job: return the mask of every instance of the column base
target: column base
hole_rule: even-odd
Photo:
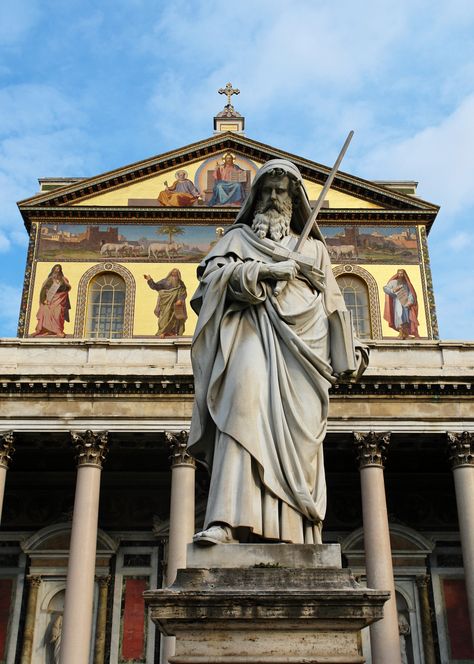
[[[383,617],[383,606],[390,593],[359,587],[348,569],[340,569],[338,545],[299,545],[219,545],[208,550],[213,567],[195,567],[179,570],[174,584],[168,588],[145,592],[145,598],[151,610],[151,617],[164,635],[176,635],[176,654],[169,660],[174,664],[297,664],[357,664],[365,662],[361,650],[360,629]],[[192,565],[203,560],[206,550],[193,551],[191,546],[189,560]],[[257,552],[263,560],[247,566],[230,566],[230,562],[255,561]],[[330,561],[328,567],[320,566],[324,561]],[[216,564],[222,555],[222,567]]]

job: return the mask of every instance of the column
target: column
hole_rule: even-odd
[[[191,542],[194,534],[195,524],[195,460],[187,453],[188,431],[182,431],[178,433],[166,432],[166,436],[170,446],[171,456],[170,454],[172,472],[171,477],[171,490],[168,553],[165,580],[165,586],[171,585],[176,578],[177,570],[186,567],[186,554],[187,544]],[[169,658],[175,654],[175,637],[162,637],[161,658],[161,664],[168,664]]]
[[[0,433],[0,524],[2,512],[7,470],[12,459],[12,456],[15,450],[13,446],[14,436],[12,431]]]
[[[41,582],[41,576],[27,576],[28,590],[28,594],[27,607],[23,637],[22,653],[21,656],[20,664],[32,664],[32,651],[34,634],[34,630],[36,619],[36,612],[38,596],[38,592]]]
[[[416,577],[416,582],[418,589],[420,603],[421,619],[421,624],[423,640],[424,660],[426,664],[436,664],[436,657],[435,653],[432,629],[431,612],[428,590],[428,586],[430,579],[430,575],[421,575]]]
[[[111,578],[110,576],[99,576],[97,579],[99,586],[98,608],[97,615],[95,646],[94,657],[94,664],[104,664],[105,660],[105,645],[107,621],[107,611],[108,589]]]
[[[60,658],[61,664],[89,664],[93,611],[94,580],[95,572],[100,484],[102,465],[107,452],[107,432],[97,432],[87,431],[83,433],[71,432],[72,441],[75,447],[78,468],[69,557]]]
[[[386,452],[390,439],[390,433],[369,432],[365,433],[354,432],[354,441],[359,465],[361,486],[367,586],[379,590],[390,590],[391,596],[384,606],[384,618],[370,626],[370,635],[372,659],[372,664],[401,664],[397,611],[388,520],[383,472]]]
[[[466,586],[471,627],[471,632],[474,639],[474,432],[448,432],[448,446],[449,458],[452,467],[455,487],[458,517]]]

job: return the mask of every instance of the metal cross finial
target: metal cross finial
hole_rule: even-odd
[[[220,94],[225,94],[227,97],[227,105],[231,107],[231,97],[234,93],[236,95],[240,94],[240,90],[239,89],[235,89],[233,88],[231,83],[230,82],[226,84],[225,88],[222,88],[218,90],[219,95]]]

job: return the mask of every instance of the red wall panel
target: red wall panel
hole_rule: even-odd
[[[121,657],[121,662],[139,662],[145,660],[145,605],[143,597],[143,593],[148,587],[148,578],[126,578],[124,581],[124,595],[122,632]]]
[[[451,653],[451,657],[455,659],[474,659],[474,650],[472,643],[471,631],[468,611],[466,587],[463,579],[443,579],[443,587],[449,636]]]
[[[13,579],[0,579],[0,663],[6,660],[6,648],[9,622],[10,618],[13,587]]]

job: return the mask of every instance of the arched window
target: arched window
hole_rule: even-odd
[[[362,279],[352,276],[344,276],[337,277],[337,281],[345,301],[346,306],[351,311],[353,324],[356,335],[360,338],[368,338],[372,337],[371,330],[368,288]]]
[[[92,279],[89,285],[87,303],[86,326],[86,336],[92,338],[120,338],[124,336],[125,300],[126,288],[124,278],[113,272],[103,272]]]

